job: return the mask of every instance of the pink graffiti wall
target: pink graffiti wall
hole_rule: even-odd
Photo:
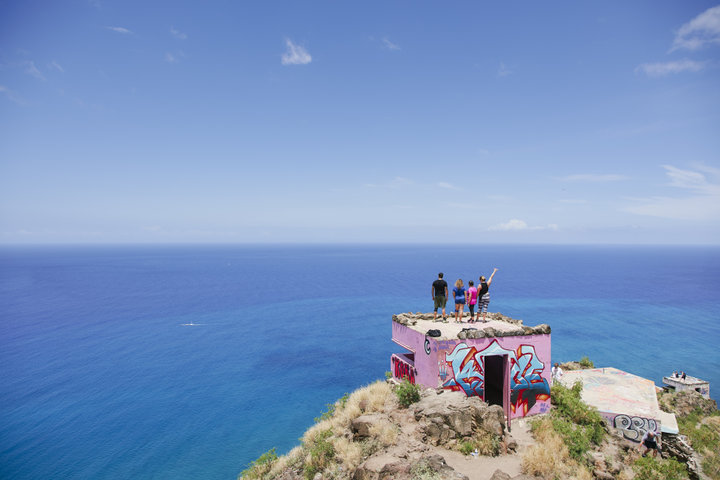
[[[490,356],[500,356],[506,359],[509,374],[507,378],[510,395],[509,411],[512,418],[547,412],[550,408],[550,394],[551,340],[549,334],[541,335],[502,337],[491,338],[439,340],[434,337],[428,337],[408,327],[393,321],[393,341],[414,353],[411,360],[402,358],[414,372],[414,382],[430,388],[442,388],[484,398],[485,386],[484,358]],[[402,363],[399,357],[392,366]],[[393,369],[393,375],[397,378],[401,378]],[[394,358],[402,355],[393,355]]]

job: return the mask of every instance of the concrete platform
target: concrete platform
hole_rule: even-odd
[[[583,387],[582,397],[585,402],[595,407],[608,422],[613,427],[622,431],[625,437],[631,440],[639,441],[647,430],[652,430],[656,432],[677,433],[677,424],[672,414],[661,412],[658,406],[655,383],[650,380],[611,367],[594,369],[569,371],[558,381],[569,388],[577,381],[582,381]]]

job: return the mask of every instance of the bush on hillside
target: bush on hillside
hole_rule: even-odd
[[[660,479],[671,480],[683,480],[688,478],[686,469],[683,465],[673,458],[665,460],[661,459],[657,460],[652,457],[648,456],[638,458],[633,465],[633,469],[635,473],[635,480],[656,480]]]
[[[407,379],[404,379],[400,384],[396,386],[395,393],[401,406],[404,408],[406,408],[413,403],[420,401],[420,392],[418,386],[412,383]]]
[[[551,415],[553,428],[562,438],[569,451],[571,457],[579,461],[591,447],[592,444],[599,445],[602,441],[606,433],[604,420],[597,410],[583,402],[581,397],[582,383],[578,382],[568,389],[560,383],[553,385],[551,392],[551,402],[555,406]]]
[[[580,359],[579,363],[581,367],[590,369],[595,367],[594,366],[594,362],[593,362],[586,356],[585,356]]]
[[[278,459],[275,448],[273,448],[265,453],[249,464],[248,468],[242,471],[239,477],[250,480],[261,480],[268,473],[269,473],[273,465]]]
[[[330,438],[332,435],[332,431],[328,429],[315,435],[311,443],[303,445],[308,452],[308,458],[305,463],[303,470],[304,475],[307,480],[312,480],[316,473],[323,471],[329,466],[335,455],[335,450]]]

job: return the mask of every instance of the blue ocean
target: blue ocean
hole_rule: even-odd
[[[713,398],[720,390],[720,247],[557,246],[197,246],[3,247],[0,257],[0,479],[233,479],[256,457],[275,446],[280,454],[290,450],[328,403],[365,384],[385,376],[391,352],[403,351],[390,341],[392,314],[431,310],[431,284],[441,270],[449,282],[477,278],[499,268],[491,289],[491,309],[532,324],[551,324],[553,362],[590,357],[597,366],[612,366],[657,381],[677,369],[710,381]]]

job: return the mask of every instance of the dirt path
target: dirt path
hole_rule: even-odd
[[[522,473],[521,468],[522,457],[526,449],[535,442],[529,430],[528,422],[524,419],[512,421],[512,435],[518,444],[517,453],[502,455],[496,457],[474,456],[466,456],[458,452],[438,448],[437,453],[443,456],[448,464],[458,472],[468,476],[470,480],[489,480],[495,471],[499,469],[513,477]]]

